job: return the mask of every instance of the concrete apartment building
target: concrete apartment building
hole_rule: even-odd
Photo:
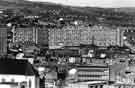
[[[0,56],[6,55],[7,53],[7,28],[3,27],[1,27],[0,30]]]
[[[114,45],[123,46],[123,31],[120,30],[120,28],[113,28],[105,26],[96,26],[98,25],[92,26],[88,26],[81,25],[77,26],[68,26],[61,28],[63,29],[57,28],[59,29],[53,28],[55,29],[49,29],[49,44],[50,48],[55,48],[61,45],[62,44],[64,46],[77,46],[81,44],[91,44],[93,43],[98,46],[105,46]]]
[[[117,45],[121,46],[123,45],[122,42],[123,44],[122,37],[123,39],[122,35],[122,31],[121,33],[120,29],[116,28],[112,28],[104,26],[95,26],[91,27],[86,28],[88,29],[83,29],[81,33],[81,44],[87,43],[85,44],[91,44],[93,43],[98,46],[102,46]]]
[[[33,44],[37,44],[43,46],[48,44],[48,32],[45,28],[45,27],[40,28],[36,27],[28,27],[24,28],[16,28],[14,34],[14,43],[19,44],[17,43],[22,43],[25,47],[35,45]]]
[[[17,44],[18,43],[23,43],[24,46],[30,46],[34,43],[36,43],[37,38],[36,29],[32,27],[28,27],[26,28],[16,28],[14,32],[14,37],[13,42]]]

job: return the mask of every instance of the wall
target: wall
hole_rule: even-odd
[[[5,79],[5,82],[12,82],[14,78],[14,82],[18,82],[19,83],[24,82],[24,81],[28,83],[28,86],[27,84],[28,88],[29,88],[29,81],[31,81],[31,88],[38,88],[36,86],[36,82],[35,84],[36,80],[35,76],[31,76],[17,75],[0,75],[0,82],[2,82],[2,79]]]
[[[77,76],[78,81],[85,81],[89,80],[96,81],[108,81],[109,79],[109,67],[105,65],[101,65],[97,66],[99,65],[94,66],[90,65],[92,66],[81,66],[77,67],[78,73],[77,71],[78,78]]]
[[[37,43],[42,46],[44,46],[48,45],[48,37],[49,37],[48,33],[48,29],[44,27],[40,28],[38,28],[37,31]]]
[[[67,84],[69,85],[63,88],[88,88],[88,84],[82,84],[77,83],[73,84]]]

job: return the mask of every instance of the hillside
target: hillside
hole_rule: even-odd
[[[126,8],[115,8],[114,11],[119,12],[124,12],[130,14],[131,14],[135,13],[135,8],[131,7],[133,8],[129,7],[124,7]]]
[[[88,7],[80,7],[66,6],[53,3],[49,3],[47,2],[43,3],[31,2],[22,0],[21,2],[18,2],[18,0],[11,0],[13,1],[7,0],[1,0],[0,3],[0,9],[6,9],[6,12],[9,13],[10,11],[14,13],[13,14],[27,16],[32,15],[36,15],[40,17],[38,20],[56,22],[57,19],[58,21],[58,18],[63,17],[66,21],[79,20],[94,24],[105,24],[113,26],[113,25],[118,26],[135,26],[135,17],[132,12],[133,12],[133,10],[129,13],[125,12],[130,10],[129,9],[125,10],[127,9],[122,10],[122,8],[106,8]]]

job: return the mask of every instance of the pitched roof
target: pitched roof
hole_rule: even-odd
[[[6,74],[21,75],[36,75],[37,76],[38,75],[36,70],[34,68],[27,60],[23,60],[9,59],[0,59],[0,74]]]

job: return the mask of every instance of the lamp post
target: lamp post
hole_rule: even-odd
[[[128,38],[125,36],[123,36],[123,39],[126,40]]]
[[[100,53],[100,58],[105,58],[106,56],[105,52],[104,54],[103,52],[101,55]]]
[[[68,73],[70,75],[75,75],[77,71],[77,69],[73,68],[69,70]]]
[[[64,19],[63,18],[59,18],[59,21],[63,21]]]
[[[78,25],[78,21],[74,21],[74,25]]]
[[[5,24],[8,26],[6,27],[12,27],[12,23]]]

